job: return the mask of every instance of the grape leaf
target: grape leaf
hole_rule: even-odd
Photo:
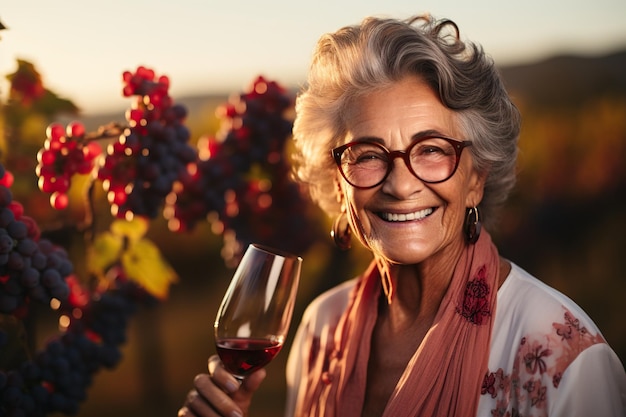
[[[149,222],[145,219],[138,216],[129,221],[123,220],[117,220],[112,223],[110,228],[112,233],[118,236],[122,236],[128,238],[132,242],[140,240],[146,233],[149,227]]]
[[[128,278],[140,284],[144,289],[157,298],[164,299],[168,297],[170,284],[176,282],[178,278],[177,274],[163,258],[159,250],[155,244],[147,239],[142,239],[128,246],[128,249],[122,254],[121,261],[123,267]]]
[[[105,232],[98,235],[89,249],[88,254],[88,263],[89,272],[99,277],[104,277],[108,268],[118,261],[122,252],[124,244],[124,239],[109,232]]]
[[[157,246],[150,240],[143,237],[148,229],[148,220],[136,218],[130,221],[117,220],[111,224],[110,231],[97,236],[89,253],[89,264],[90,272],[106,282],[106,273],[114,264],[121,264],[127,278],[137,283],[152,295],[160,299],[168,298],[170,284],[177,281],[178,277],[176,273],[162,256]]]

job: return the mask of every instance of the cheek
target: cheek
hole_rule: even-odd
[[[463,180],[447,184],[447,188],[437,190],[439,195],[445,202],[445,211],[442,220],[444,228],[448,233],[453,234],[462,229],[465,220],[467,208],[477,205],[480,200],[478,196],[477,190],[473,188],[469,177],[465,176],[465,172],[457,172],[461,174],[458,178]]]
[[[458,167],[463,170],[464,186],[464,195],[465,197],[463,201],[466,208],[478,206],[483,196],[485,179],[486,175],[482,175],[476,171],[470,159],[466,158],[461,162],[464,162],[462,167]]]
[[[363,209],[366,198],[365,194],[367,190],[358,190],[344,183],[342,188],[342,192],[344,197],[344,205],[351,207],[357,212]]]
[[[354,233],[356,234],[360,241],[364,242],[364,238],[369,232],[370,228],[368,218],[365,212],[365,203],[369,199],[371,192],[368,190],[357,190],[351,187],[344,187],[343,192],[345,199],[344,203],[346,208],[348,211],[348,216],[351,227]]]

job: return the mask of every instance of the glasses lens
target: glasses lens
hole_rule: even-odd
[[[454,145],[448,140],[441,138],[427,138],[416,142],[407,149],[408,157],[402,152],[394,152],[390,153],[383,147],[374,143],[355,143],[350,145],[341,153],[340,168],[346,180],[354,186],[366,188],[376,186],[384,180],[389,171],[390,158],[400,157],[410,164],[410,168],[417,177],[424,182],[435,183],[447,180],[453,173],[457,165],[458,153]]]
[[[417,143],[411,148],[409,156],[413,170],[418,178],[426,182],[438,182],[443,181],[450,177],[455,169],[457,157],[456,149],[451,143],[444,139],[438,138],[430,138]]]
[[[356,143],[345,149],[341,156],[341,160],[340,167],[347,181],[354,186],[361,187],[369,187],[378,184],[385,176],[387,172],[388,160],[388,153],[381,147],[371,143]]]

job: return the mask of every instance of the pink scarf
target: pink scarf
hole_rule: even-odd
[[[499,257],[488,233],[484,229],[476,244],[467,246],[457,263],[450,286],[442,301],[432,326],[409,362],[386,406],[383,417],[476,416],[482,382],[487,370],[491,332],[496,305],[499,270]],[[361,416],[366,387],[368,362],[372,332],[377,318],[377,302],[381,289],[381,279],[377,268],[373,263],[352,292],[351,298],[334,334],[334,349],[329,358],[319,353],[309,364],[306,393],[299,399],[296,409],[296,417],[356,417]]]

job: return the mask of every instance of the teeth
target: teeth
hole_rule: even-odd
[[[390,213],[381,213],[381,217],[385,220],[395,222],[402,222],[406,221],[419,220],[425,218],[433,212],[433,208],[430,208],[411,213],[404,214]]]

